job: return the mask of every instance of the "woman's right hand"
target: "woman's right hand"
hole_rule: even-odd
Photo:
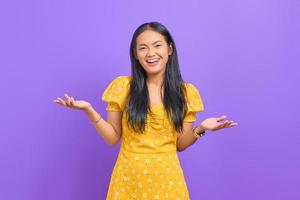
[[[91,104],[89,102],[81,100],[76,100],[72,97],[67,95],[66,93],[65,96],[66,100],[64,100],[61,98],[57,97],[54,101],[56,103],[60,105],[68,107],[72,109],[83,110],[87,110],[90,106],[91,108]]]

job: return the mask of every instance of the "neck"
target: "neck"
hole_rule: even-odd
[[[158,74],[152,74],[148,75],[150,74],[147,75],[147,79],[146,81],[148,86],[157,87],[161,87],[164,79],[164,74],[160,74],[160,73]]]

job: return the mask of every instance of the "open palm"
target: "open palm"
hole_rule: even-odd
[[[92,105],[89,102],[81,100],[76,100],[72,97],[67,95],[66,93],[65,96],[66,100],[65,100],[61,98],[57,97],[58,98],[54,100],[54,102],[60,105],[68,107],[72,109],[82,110],[86,109]]]
[[[226,128],[232,127],[237,125],[237,123],[231,120],[225,120],[226,118],[226,116],[222,116],[220,117],[214,117],[205,119],[201,124],[201,125],[205,130],[209,130],[213,131],[221,129]]]

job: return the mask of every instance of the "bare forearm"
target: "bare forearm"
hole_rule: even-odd
[[[119,138],[119,137],[112,125],[110,123],[103,119],[101,115],[94,110],[92,106],[85,110],[85,112],[91,122],[94,122],[99,121],[96,123],[92,123],[94,126],[98,134],[103,137],[103,138],[107,144],[112,145],[116,144],[118,142]],[[101,119],[101,120],[98,119],[102,118]]]
[[[182,151],[184,150],[193,144],[199,139],[201,138],[196,138],[193,134],[193,130],[185,134],[178,138],[177,143],[177,150],[181,152]],[[203,132],[204,130],[204,128],[200,125],[194,128],[197,133]]]

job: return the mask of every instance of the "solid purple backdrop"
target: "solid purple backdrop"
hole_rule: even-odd
[[[130,74],[129,45],[133,32],[140,24],[150,21],[159,21],[169,29],[175,40],[177,46],[181,70],[184,80],[197,86],[204,101],[205,111],[197,114],[197,124],[207,117],[225,115],[239,123],[238,127],[209,133],[185,151],[179,154],[192,200],[203,199],[210,200],[299,199],[300,170],[299,119],[299,48],[300,42],[299,1],[287,0],[253,0],[237,1],[233,0],[189,1],[68,1],[64,0],[16,1],[1,1],[0,11],[1,29],[0,33],[1,111],[0,158],[0,199],[11,200],[87,200],[104,199],[106,194],[112,169],[120,146],[109,147],[96,132],[83,112],[67,109],[52,102],[57,97],[67,93],[77,99],[87,100],[105,117],[105,103],[101,101],[102,92],[115,77]]]

